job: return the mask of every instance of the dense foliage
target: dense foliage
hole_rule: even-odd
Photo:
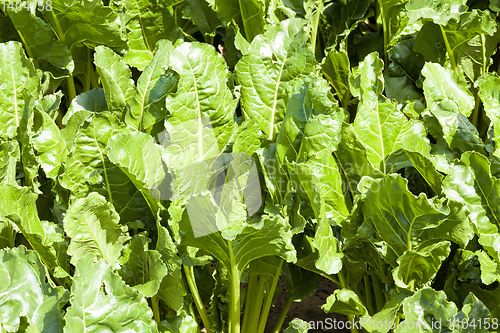
[[[498,0],[99,0],[5,1],[0,6],[0,332],[197,332],[264,333],[280,276],[286,283],[286,302],[274,331],[280,333],[289,306],[311,294],[323,277],[339,285],[322,309],[344,314],[353,322],[365,323],[351,331],[406,332],[401,323],[425,323],[414,331],[481,332],[498,330],[500,309],[500,151],[495,145],[500,136],[500,83],[495,56],[500,38]],[[307,324],[297,319],[285,332],[307,332]],[[396,328],[368,324],[385,321],[396,323]]]

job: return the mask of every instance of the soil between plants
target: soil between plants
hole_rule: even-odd
[[[322,305],[326,303],[326,299],[337,289],[337,285],[328,279],[323,279],[318,286],[315,292],[300,302],[294,302],[290,307],[281,330],[282,333],[294,318],[298,318],[308,322],[312,321],[317,322],[321,321],[325,324],[326,318],[331,318],[333,324],[333,318],[338,322],[341,321],[346,322],[348,318],[344,315],[335,313],[326,314],[321,308]],[[285,302],[286,294],[286,286],[283,280],[280,277],[279,286],[283,292],[274,300],[274,304],[270,311],[265,331],[265,333],[272,333],[279,317],[282,308]],[[351,331],[347,329],[332,329],[327,330],[325,329],[312,329],[307,332],[312,333],[327,332],[348,333]]]

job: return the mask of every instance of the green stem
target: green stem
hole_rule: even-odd
[[[262,308],[264,298],[266,289],[266,284],[264,278],[261,277],[259,280],[255,296],[256,296],[252,303],[253,305],[251,309],[251,314],[249,322],[249,328],[248,333],[253,333],[257,331],[257,329]]]
[[[279,265],[278,265],[276,273],[273,279],[271,287],[268,291],[266,295],[266,297],[259,322],[259,324],[257,329],[257,333],[264,333],[268,317],[274,296],[274,295],[281,271],[282,266],[283,264],[283,260],[281,260]]]
[[[88,49],[87,47],[87,58],[86,73],[84,83],[84,88],[83,86],[84,92],[85,92],[90,90],[90,86],[91,78],[93,70],[91,62],[90,51],[89,47]]]
[[[349,91],[347,91],[344,96],[342,102],[342,107],[348,112],[349,112],[348,107],[349,102],[351,95]]]
[[[311,34],[311,40],[313,55],[314,53],[315,55],[318,30],[319,25],[320,15],[322,11],[322,6],[323,2],[320,2],[313,16],[312,22],[312,26],[313,28]]]
[[[242,331],[244,332],[248,332],[249,323],[251,314],[252,299],[251,295],[255,295],[255,291],[258,283],[258,276],[257,274],[253,274],[249,276],[249,280],[247,289],[245,307],[245,312],[242,327]]]
[[[159,302],[159,298],[156,294],[155,296],[153,296],[151,300],[152,304],[153,315],[154,319],[157,323],[159,323],[161,319],[160,318]]]
[[[453,71],[458,74],[457,71],[457,65],[450,45],[445,32],[442,26],[440,25],[439,24],[442,34],[446,47],[450,60],[451,66]]]
[[[384,304],[384,299],[382,291],[380,287],[380,283],[378,279],[375,275],[372,275],[372,280],[373,288],[375,296],[376,308],[376,312],[380,311],[383,308]]]
[[[75,97],[76,99],[76,90],[75,85],[73,80],[73,76],[74,75],[70,74],[67,79],[68,91],[68,96],[69,104]]]
[[[292,299],[290,296],[290,294],[288,294],[286,298],[284,306],[281,312],[274,330],[274,333],[279,333],[283,324],[289,309],[292,303]]]
[[[338,285],[343,289],[347,287],[347,285],[344,277],[342,271],[340,271],[337,275],[339,279],[339,283]],[[354,325],[354,316],[350,315],[347,315],[348,321],[352,323],[353,325],[351,325],[351,332],[354,333],[358,333],[358,330]]]
[[[389,40],[389,36],[387,27],[387,23],[385,19],[383,5],[382,7],[381,0],[378,1],[379,14],[382,24],[384,43],[384,66],[387,66],[388,64],[387,48]]]
[[[193,298],[196,306],[201,318],[204,325],[207,333],[210,333],[211,326],[211,322],[208,316],[205,308],[202,301],[198,290],[196,284],[195,280],[192,266],[187,266],[183,265],[184,270],[190,291]]]
[[[231,261],[231,271],[230,269],[231,276],[230,278],[231,282],[230,291],[231,299],[229,321],[230,333],[240,333],[240,273],[236,264],[231,242],[228,241],[229,252]]]
[[[92,88],[96,89],[101,87],[100,86],[97,77],[96,73],[93,69],[90,73],[90,78],[92,86]]]
[[[481,101],[478,92],[476,92],[475,95],[475,106],[473,110],[472,117],[472,124],[477,128],[478,128],[479,110],[481,103]]]
[[[365,290],[366,304],[368,309],[369,314],[372,315],[375,313],[374,310],[373,305],[372,294],[370,286],[369,276],[367,275],[366,275],[363,277]]]

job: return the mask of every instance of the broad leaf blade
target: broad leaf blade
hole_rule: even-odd
[[[114,266],[120,256],[125,242],[130,238],[118,224],[119,217],[111,204],[106,202],[105,198],[94,192],[89,194],[85,199],[78,199],[73,202],[66,213],[64,223],[65,230],[71,240],[68,252],[72,257],[72,263],[76,263],[79,260],[88,256],[94,257],[98,260],[104,258],[110,266]]]

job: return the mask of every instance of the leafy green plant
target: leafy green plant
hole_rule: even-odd
[[[257,333],[282,332],[289,306],[310,296],[323,278],[339,286],[322,307],[325,312],[346,314],[352,332],[404,332],[412,322],[421,324],[415,331],[485,332],[498,330],[500,315],[500,212],[500,156],[497,148],[500,96],[497,49],[500,38],[497,1],[385,0],[340,0],[262,1],[258,0],[94,1],[59,0],[31,2],[6,1],[0,5],[0,259],[0,332],[202,332]],[[284,306],[276,323],[268,319],[282,279],[286,285]],[[309,318],[295,318],[284,332],[307,332]]]

